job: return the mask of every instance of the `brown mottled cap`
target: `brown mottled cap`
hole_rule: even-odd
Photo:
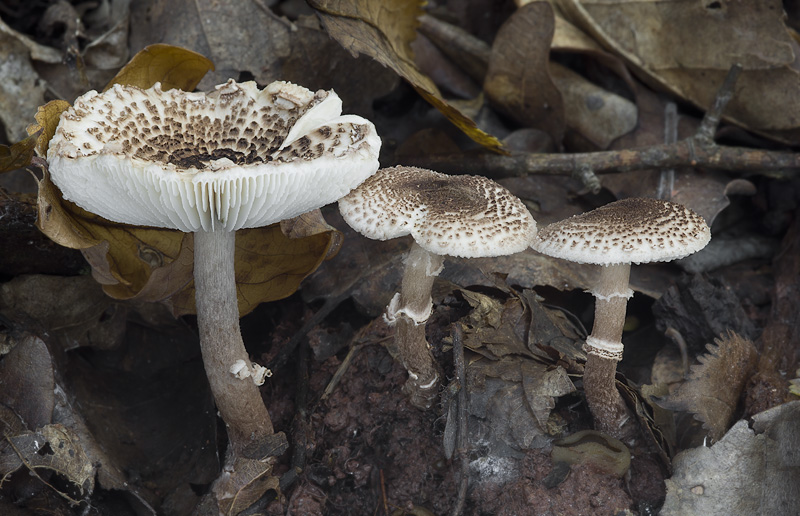
[[[662,200],[643,198],[628,198],[611,203],[594,210],[550,225],[540,230],[532,247],[543,254],[579,263],[606,265],[626,263],[644,263],[679,259],[702,249],[710,241],[710,230],[703,218],[682,205]]]
[[[507,255],[526,250],[536,233],[536,223],[523,203],[502,186],[484,177],[476,176],[452,176],[414,167],[399,166],[380,170],[339,201],[340,212],[348,224],[362,234],[372,239],[385,240],[410,234],[422,248],[435,254],[469,258]]]
[[[66,198],[87,210],[116,222],[193,231],[219,229],[232,230],[266,225],[307,212],[338,199],[377,170],[380,141],[371,122],[355,115],[341,115],[342,102],[333,91],[314,91],[286,82],[275,82],[260,91],[254,82],[237,83],[231,80],[208,93],[190,93],[175,89],[164,92],[158,84],[148,89],[117,85],[103,93],[91,91],[76,100],[74,106],[64,112],[47,152],[51,177]]]

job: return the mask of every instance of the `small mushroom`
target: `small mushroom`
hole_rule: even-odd
[[[667,201],[643,198],[630,198],[613,202],[597,209],[550,225],[539,231],[532,247],[543,254],[575,262],[602,265],[598,281],[590,291],[595,297],[595,316],[593,328],[584,348],[588,355],[584,375],[584,390],[597,429],[621,440],[630,437],[630,429],[626,425],[630,415],[615,385],[616,365],[623,355],[622,335],[626,312],[627,301],[634,293],[629,287],[630,267],[632,263],[646,263],[679,259],[702,249],[710,241],[710,230],[703,218],[681,205]]]
[[[204,365],[219,412],[226,423],[234,457],[246,456],[245,449],[257,449],[274,431],[257,384],[267,373],[252,367],[241,337],[234,270],[235,230],[269,225],[301,214],[337,200],[377,170],[380,141],[372,124],[359,116],[341,115],[341,101],[333,91],[314,92],[287,82],[274,82],[261,91],[254,82],[237,83],[231,80],[208,93],[191,93],[178,90],[162,91],[160,84],[148,89],[117,85],[103,93],[88,92],[63,114],[47,153],[51,177],[66,199],[91,212],[118,223],[176,229],[194,234],[194,272],[198,324]]]
[[[400,292],[392,299],[385,316],[388,322],[396,325],[396,345],[400,359],[409,374],[405,389],[413,405],[429,409],[438,394],[439,375],[425,336],[425,324],[433,311],[431,292],[434,279],[443,268],[444,255],[467,258],[509,255],[526,250],[536,233],[536,223],[523,203],[502,186],[486,178],[477,176],[452,176],[414,167],[399,166],[380,170],[338,202],[340,211],[345,221],[355,230],[371,239],[384,240],[410,235],[415,239],[405,260],[405,269]]]

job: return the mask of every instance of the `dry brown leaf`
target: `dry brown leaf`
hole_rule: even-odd
[[[581,350],[583,338],[582,333],[564,316],[563,312],[544,307],[534,291],[525,289],[520,296],[511,290],[505,302],[478,292],[465,289],[456,290],[473,309],[462,321],[465,347],[492,360],[496,360],[513,355],[533,358],[545,363],[550,364],[560,359],[569,362],[582,361],[586,358]]]
[[[755,368],[757,357],[756,349],[752,342],[730,331],[727,336],[715,340],[716,345],[707,344],[708,353],[697,358],[701,364],[692,366],[689,379],[672,394],[657,403],[662,406],[674,410],[679,410],[693,413],[698,421],[702,422],[714,441],[720,440],[729,427],[738,403],[743,387]]]
[[[258,450],[252,450],[254,456],[264,458],[254,459],[237,456],[225,475],[221,475],[212,486],[211,492],[215,497],[220,513],[229,516],[235,516],[252,505],[270,489],[280,494],[279,478],[272,475],[272,469],[275,457],[282,455],[288,448],[288,442],[284,433],[280,432],[272,435]]]
[[[120,285],[128,291],[127,296],[117,288],[108,293],[122,299],[132,297],[145,286],[153,269],[170,263],[178,256],[184,234],[174,230],[128,226],[114,223],[86,211],[70,202],[63,199],[60,192],[46,173],[39,183],[39,214],[37,225],[41,231],[58,244],[75,249],[90,250],[87,257],[95,270],[100,271],[104,285]],[[104,242],[104,247],[94,248]]]
[[[53,64],[62,62],[63,58],[62,53],[54,48],[40,44],[29,37],[13,29],[0,18],[0,34],[10,37],[24,45],[30,54],[30,57],[34,60]]]
[[[309,4],[318,11],[328,33],[353,55],[361,53],[368,55],[393,70],[411,84],[419,94],[440,111],[461,130],[476,142],[491,150],[502,152],[502,144],[498,139],[477,128],[475,123],[442,98],[438,89],[429,77],[421,73],[414,63],[410,42],[416,37],[417,18],[422,14],[421,6],[425,2],[396,0],[389,2],[372,2],[368,0],[310,0]]]
[[[225,496],[220,496],[218,500],[221,514],[228,516],[235,516],[252,505],[269,490],[279,491],[279,479],[271,474],[273,464],[256,460],[239,458],[235,462],[235,469],[233,473],[228,475],[216,486]]]
[[[342,233],[332,226],[327,223],[320,209],[316,209],[294,218],[284,220],[279,223],[282,233],[291,239],[296,239],[308,237],[324,233],[331,233],[332,239],[331,243],[325,258],[327,260],[336,256],[341,248],[344,238]]]
[[[553,39],[551,45],[551,49],[557,51],[563,51],[592,53],[596,54],[605,53],[602,47],[592,38],[567,20],[557,12],[555,15],[555,21]]]
[[[244,72],[249,72],[258,83],[264,85],[283,78],[280,69],[281,61],[290,54],[291,23],[275,15],[268,6],[269,2],[222,2],[214,0],[171,0],[157,5],[146,2],[131,2],[131,27],[129,39],[131,48],[138,49],[157,41],[186,48],[206,56],[215,63],[215,71],[208,74],[201,83],[200,89],[206,90]]]
[[[46,235],[61,245],[82,250],[93,269],[93,274],[109,295],[117,299],[134,299],[144,301],[161,301],[169,298],[175,315],[194,313],[193,260],[191,236],[175,230],[132,226],[112,223],[61,199],[57,189],[46,177],[40,183],[40,217],[37,224]],[[303,238],[289,238],[284,235],[278,223],[265,227],[237,231],[235,267],[240,315],[246,315],[260,303],[284,298],[294,293],[302,280],[317,268],[328,255],[333,243],[339,241],[338,232],[329,227],[321,226],[313,228],[319,232]]]
[[[396,88],[400,80],[396,73],[366,55],[355,58],[325,32],[319,24],[315,16],[297,19],[296,30],[291,31],[291,51],[280,65],[280,79],[296,83],[314,91],[320,89],[328,90],[333,89],[342,100],[346,112],[360,115],[370,119],[373,117],[373,103],[375,99],[386,95]]]
[[[549,54],[554,28],[554,17],[552,7],[546,2],[535,2],[518,9],[501,27],[494,41],[484,86],[484,90],[489,100],[503,112],[523,126],[545,130],[557,143],[562,141],[565,128],[564,104],[561,94],[549,74]]]
[[[108,84],[104,91],[115,84],[130,85],[145,89],[149,88],[157,82],[161,83],[162,90],[177,88],[187,91],[192,91],[209,70],[214,70],[214,64],[204,56],[188,49],[164,44],[154,44],[146,47],[137,53],[116,75]]]
[[[457,290],[473,309],[462,321],[464,340],[464,346],[493,360],[497,360],[512,354],[532,357],[537,355],[529,350],[527,344],[528,319],[525,308],[520,298],[513,297],[504,302],[483,294],[463,289]]]
[[[85,276],[20,275],[0,286],[0,312],[12,320],[30,321],[35,320],[37,325],[54,337],[58,337],[58,342],[69,349],[85,346],[91,346],[106,349],[114,348],[124,340],[126,328],[127,309],[109,298],[91,277]]]
[[[0,362],[0,405],[13,410],[30,429],[36,429],[51,423],[55,404],[55,383],[53,366],[50,354],[44,342],[31,334],[26,334],[17,339],[12,336],[14,347]]]
[[[59,424],[51,424],[43,427],[37,432],[28,431],[14,435],[6,435],[7,442],[18,460],[16,464],[12,463],[10,453],[6,456],[6,460],[0,473],[5,477],[23,467],[27,468],[32,474],[37,475],[36,470],[44,469],[53,471],[63,476],[76,486],[81,497],[92,492],[94,488],[95,467],[84,452],[78,437],[71,429]],[[59,491],[62,496],[71,501],[75,501],[67,493]]]
[[[33,133],[26,138],[9,146],[5,145],[0,145],[0,173],[12,171],[29,165],[33,156],[39,134]]]
[[[691,2],[680,0],[661,2],[607,2],[596,0],[559,0],[558,4],[571,21],[590,34],[604,46],[619,54],[649,80],[704,109],[708,109],[731,65],[738,62],[745,68],[736,85],[736,94],[726,109],[725,115],[735,122],[753,130],[771,132],[773,136],[790,141],[797,139],[796,131],[800,123],[800,76],[795,61],[799,48],[784,24],[782,3],[777,0],[761,2]]]
[[[26,130],[30,136],[38,132],[38,137],[36,143],[36,152],[42,157],[46,156],[49,143],[55,133],[61,113],[62,113],[70,107],[69,103],[63,100],[53,100],[38,108],[37,112],[34,116],[36,123],[29,126]]]

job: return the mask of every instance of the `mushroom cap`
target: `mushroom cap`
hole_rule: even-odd
[[[290,218],[337,200],[377,170],[380,140],[372,123],[355,115],[341,115],[342,102],[333,91],[312,91],[291,83],[275,82],[260,91],[254,82],[237,83],[231,79],[208,93],[191,93],[175,89],[164,92],[158,84],[148,89],[117,85],[103,93],[91,91],[78,98],[73,106],[63,113],[48,150],[49,169],[53,181],[61,190],[65,198],[91,212],[118,223],[179,229],[186,232],[237,229],[263,226]]]
[[[435,254],[469,258],[507,255],[525,250],[531,243],[536,233],[536,223],[524,204],[501,185],[481,176],[453,176],[413,167],[398,166],[382,169],[339,201],[340,212],[347,223],[358,232],[372,239],[385,240],[410,234],[423,249]]]
[[[543,254],[579,263],[606,265],[629,263],[645,263],[678,259],[703,249],[710,240],[710,229],[703,218],[682,205],[662,200],[643,198],[629,198],[613,202],[596,209],[547,226],[540,230],[532,247]]]

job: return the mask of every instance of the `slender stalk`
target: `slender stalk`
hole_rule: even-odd
[[[390,308],[396,318],[396,345],[403,365],[409,372],[409,379],[405,385],[405,389],[413,405],[422,408],[430,408],[438,393],[439,377],[425,334],[425,323],[430,314],[432,300],[431,295],[433,283],[443,264],[443,257],[424,250],[414,242],[406,259],[406,265],[398,305]]]
[[[589,407],[594,419],[596,429],[621,440],[629,438],[631,433],[631,415],[620,395],[615,383],[616,364],[622,358],[621,342],[626,312],[627,301],[630,294],[629,285],[630,264],[619,264],[602,267],[598,283],[592,292],[595,296],[595,319],[591,335],[587,342],[587,361],[584,372],[584,390]]]
[[[231,366],[238,360],[244,360],[248,367],[251,363],[243,343],[239,323],[239,315],[234,270],[235,232],[216,230],[211,232],[198,232],[194,234],[195,257],[194,270],[198,323],[203,361],[215,401],[222,418],[227,425],[230,442],[236,456],[241,456],[245,447],[259,443],[274,433],[272,424],[258,388],[250,378],[239,379],[230,372]]]

